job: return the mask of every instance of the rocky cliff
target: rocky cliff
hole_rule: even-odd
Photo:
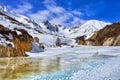
[[[115,23],[111,25],[108,25],[104,28],[95,33],[93,36],[86,40],[85,40],[84,36],[80,37],[78,37],[77,36],[76,41],[78,44],[87,45],[102,46],[120,46],[120,22],[116,23]]]
[[[15,29],[11,30],[6,27],[2,25],[0,25],[0,57],[9,57],[24,56],[28,56],[24,53],[27,51],[33,51],[31,50],[36,48],[33,48],[37,46],[41,49],[42,49],[44,48],[42,44],[39,43],[39,39],[37,38],[33,38],[26,30],[22,29],[18,29],[14,28]],[[32,43],[34,42],[35,44]]]

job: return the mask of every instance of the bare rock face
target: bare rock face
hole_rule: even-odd
[[[120,46],[120,23],[118,22],[119,23],[115,23],[111,25],[108,25],[104,28],[94,34],[93,36],[86,40],[84,39],[82,39],[82,42],[80,38],[78,39],[77,37],[77,43],[80,44],[82,43],[82,45],[86,45],[101,46]]]
[[[85,36],[81,36],[76,38],[76,43],[78,43],[80,45],[85,45]]]
[[[0,57],[9,57],[24,56],[22,57],[27,56],[25,53],[27,51],[31,51],[32,50],[34,46],[32,44],[33,42],[38,43],[38,47],[42,49],[44,47],[39,47],[44,45],[40,44],[38,38],[33,38],[33,37],[29,35],[27,31],[23,29],[17,29],[11,30],[7,28],[2,25],[0,25],[0,34],[2,37],[0,38],[4,40],[4,44],[6,45],[3,45],[2,41],[0,44]],[[17,32],[17,31],[20,33],[19,35]]]

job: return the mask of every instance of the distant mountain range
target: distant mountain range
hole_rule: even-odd
[[[87,45],[85,43],[86,39],[87,40],[93,39],[93,37],[98,40],[98,36],[103,33],[101,30],[102,28],[103,32],[106,25],[111,25],[111,23],[104,22],[102,21],[94,20],[90,20],[85,23],[81,25],[76,26],[71,28],[67,27],[57,24],[52,24],[48,21],[45,21],[41,23],[37,23],[31,19],[23,15],[18,14],[9,10],[4,6],[0,5],[0,41],[0,45],[3,49],[7,46],[8,47],[7,49],[11,48],[11,50],[15,50],[19,52],[19,55],[12,55],[15,54],[8,51],[10,54],[10,56],[24,56],[26,55],[22,55],[27,51],[34,52],[38,52],[43,51],[44,47],[55,47],[56,45],[56,41],[58,37],[61,41],[61,44],[70,46],[72,45],[76,45],[75,42],[76,42],[79,44]],[[8,56],[8,54],[4,55],[3,52],[0,52],[3,56]],[[17,50],[20,49],[22,50],[21,51],[20,51]],[[21,55],[21,52],[22,51],[23,54]],[[26,46],[26,47],[24,46],[25,44]],[[106,28],[105,30],[107,30]],[[103,36],[105,36],[104,34]],[[7,53],[6,51],[5,53]]]

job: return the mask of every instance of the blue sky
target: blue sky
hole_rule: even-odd
[[[6,6],[11,10],[12,10],[17,13],[19,13],[25,15],[29,17],[37,22],[41,22],[45,20],[49,20],[52,23],[61,24],[67,26],[73,26],[81,24],[88,20],[94,19],[96,20],[100,20],[108,22],[116,22],[120,20],[120,0],[0,0],[0,3],[5,5]]]

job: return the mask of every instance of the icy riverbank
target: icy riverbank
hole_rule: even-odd
[[[44,51],[46,52],[38,53],[28,53],[29,57],[4,58],[1,58],[0,61],[0,72],[1,70],[0,76],[0,80],[41,80],[119,80],[120,78],[120,47],[96,47],[78,46],[73,48],[69,47],[53,48],[48,48]]]
[[[49,48],[44,52],[39,54],[31,53],[33,54],[28,53],[32,56],[30,57],[38,57],[36,58],[42,57],[43,59],[43,57],[47,58],[56,57],[60,59],[59,63],[59,67],[60,67],[58,71],[53,72],[49,74],[43,74],[39,75],[39,74],[31,76],[30,78],[27,78],[27,80],[37,79],[44,80],[119,80],[120,78],[120,47],[96,47],[90,46],[92,47],[82,46],[78,46],[80,47],[69,48],[71,47],[54,48]]]
[[[66,54],[70,55],[71,53],[74,54],[78,55],[80,57],[85,57],[86,55],[86,57],[98,55],[105,55],[116,56],[120,56],[120,47],[114,46],[109,46],[111,47],[107,46],[102,46],[104,47],[100,46],[78,46],[73,48],[69,47],[63,47],[59,48],[61,47],[53,48],[48,48],[44,51],[46,52],[36,53],[31,53],[27,52],[28,55],[30,55],[30,57],[49,57],[61,55],[68,55]]]

